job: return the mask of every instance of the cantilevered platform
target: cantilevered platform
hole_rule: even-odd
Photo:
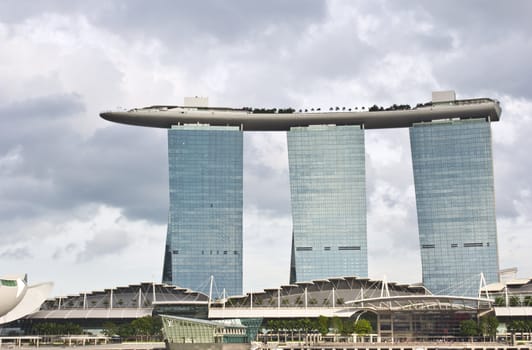
[[[259,114],[250,109],[241,109],[217,107],[153,106],[126,111],[106,112],[99,114],[102,118],[114,122],[132,125],[163,128],[169,128],[173,125],[194,124],[208,124],[214,126],[238,126],[244,131],[286,131],[293,127],[316,125],[359,125],[366,129],[394,128],[409,127],[416,123],[436,121],[434,120],[484,118],[493,121],[498,121],[501,114],[501,109],[498,101],[487,98],[457,100],[442,102],[429,102],[412,109],[366,111],[302,112],[296,112],[292,110],[273,113],[265,113],[263,109]]]

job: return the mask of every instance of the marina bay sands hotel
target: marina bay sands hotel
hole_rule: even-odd
[[[265,109],[208,107],[206,98],[188,98],[182,106],[153,106],[126,111],[101,113],[104,119],[119,123],[168,129],[170,208],[162,281],[202,292],[201,286],[212,274],[219,289],[224,288],[229,295],[242,295],[243,131],[287,131],[293,229],[290,283],[345,276],[368,277],[368,261],[366,210],[365,129],[409,128],[416,198],[423,285],[434,294],[442,294],[450,286],[462,286],[452,292],[456,295],[473,295],[477,293],[480,274],[489,283],[498,282],[498,261],[491,137],[491,122],[499,121],[501,110],[498,101],[486,98],[457,100],[453,91],[433,92],[431,103],[418,104],[414,109],[404,105],[356,111],[346,110],[299,112],[292,109]]]

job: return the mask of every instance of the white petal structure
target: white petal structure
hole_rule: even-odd
[[[34,312],[38,311],[43,302],[48,298],[51,293],[53,285],[51,282],[38,284],[33,286],[28,286],[23,276],[10,276],[8,277],[0,277],[0,325],[16,320]]]

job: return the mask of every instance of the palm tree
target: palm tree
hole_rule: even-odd
[[[509,304],[510,302],[510,306],[520,306],[521,304],[520,298],[517,296],[511,296],[510,299]]]

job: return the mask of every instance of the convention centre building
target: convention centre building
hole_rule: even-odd
[[[247,329],[248,340],[279,341],[279,332],[285,341],[297,334],[307,333],[316,342],[326,340],[327,334],[322,337],[314,327],[302,329],[293,321],[309,320],[313,322],[320,318],[348,320],[354,322],[363,319],[371,323],[371,332],[357,340],[379,342],[424,341],[464,339],[459,325],[465,320],[477,320],[494,315],[500,322],[497,332],[498,336],[509,336],[512,321],[529,321],[532,314],[532,280],[510,280],[482,286],[475,297],[444,295],[434,295],[421,285],[412,285],[355,277],[336,277],[291,284],[240,295],[226,297],[206,294],[170,285],[149,282],[49,299],[41,306],[40,310],[19,321],[19,326],[28,333],[39,323],[77,323],[87,332],[98,335],[109,321],[119,325],[142,317],[160,315],[185,319],[193,322],[232,320],[238,319]],[[285,326],[275,327],[275,321],[288,321]],[[529,340],[532,334],[528,332],[520,335]],[[334,337],[335,329],[330,329],[327,333]],[[353,338],[343,341],[358,341]],[[192,338],[186,342],[195,342]]]

